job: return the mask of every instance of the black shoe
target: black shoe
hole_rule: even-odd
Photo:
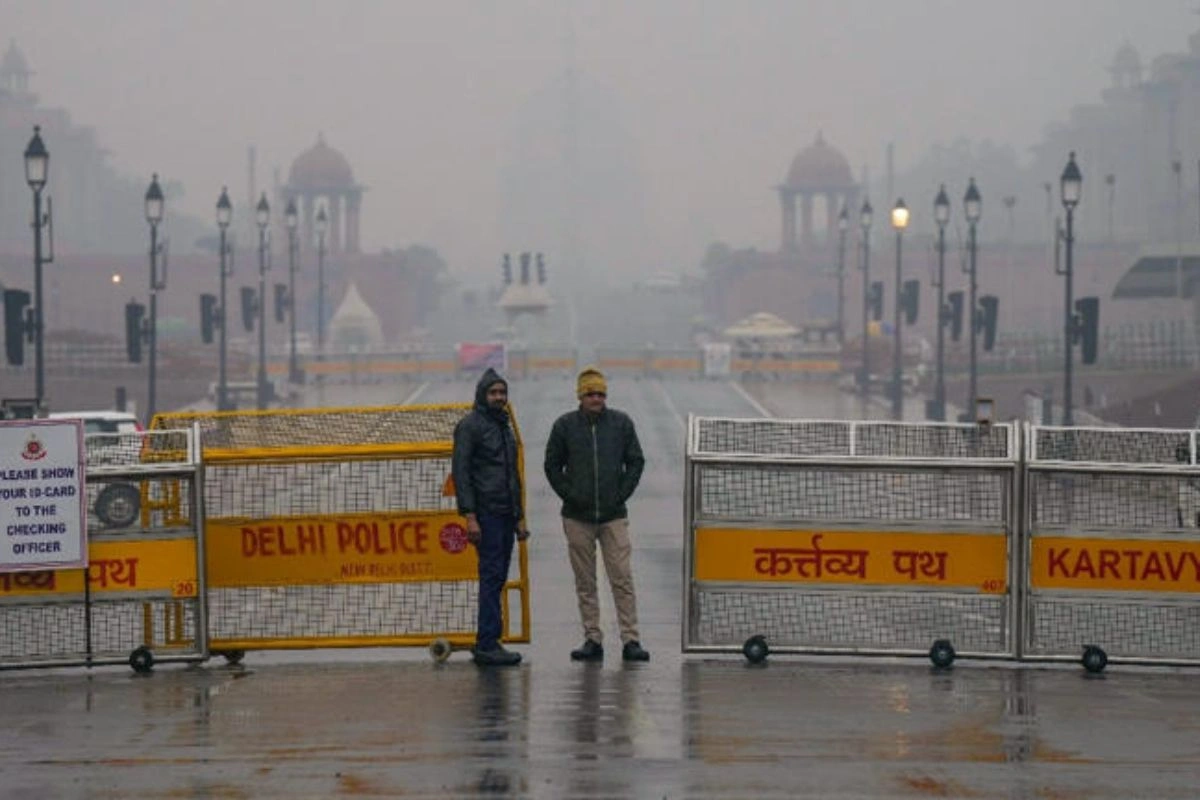
[[[622,654],[623,660],[628,661],[641,661],[645,662],[650,660],[650,654],[642,646],[639,641],[634,640],[625,643]]]
[[[572,660],[579,661],[599,661],[603,659],[603,649],[602,645],[590,639],[586,639],[581,647],[571,651],[570,656]]]
[[[495,648],[487,650],[475,650],[473,658],[476,665],[483,666],[514,666],[519,664],[523,656],[519,653],[507,650],[498,644]]]

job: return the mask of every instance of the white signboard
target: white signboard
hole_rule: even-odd
[[[703,345],[704,361],[704,373],[706,377],[727,377],[731,374],[732,346],[728,343],[707,343]]]
[[[77,420],[23,420],[0,422],[0,572],[78,568],[87,567],[86,528],[86,501],[82,421]]]

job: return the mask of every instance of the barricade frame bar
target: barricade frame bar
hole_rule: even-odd
[[[48,595],[18,594],[0,598],[0,626],[21,625],[21,617],[35,619],[45,609],[56,623],[71,614],[78,633],[53,655],[41,656],[28,652],[25,658],[0,658],[0,670],[133,664],[134,652],[146,648],[153,663],[198,662],[208,658],[206,581],[204,567],[203,467],[196,425],[183,430],[88,434],[85,438],[86,457],[109,462],[83,466],[90,516],[100,513],[92,507],[99,486],[136,486],[142,502],[133,523],[88,530],[89,568],[38,572],[50,588]],[[182,551],[189,552],[195,580],[182,579],[181,592],[160,585],[177,565],[163,566],[161,552],[174,553],[166,558],[178,558]],[[184,446],[157,451],[147,443],[169,436],[186,437]],[[150,572],[152,586],[136,589],[138,566]],[[47,651],[35,635],[28,647],[39,653]],[[78,590],[57,591],[58,583],[80,586]],[[116,587],[127,581],[131,589],[107,588],[110,578]],[[141,619],[141,634],[136,634],[134,619]],[[170,548],[173,542],[183,542],[182,548]],[[121,557],[113,561],[114,545]],[[137,458],[136,464],[116,462]],[[104,591],[92,589],[95,581]],[[137,563],[149,557],[147,566]],[[181,494],[179,483],[188,486]]]
[[[1191,632],[1200,596],[1196,591],[1172,591],[1113,587],[1136,579],[1135,552],[1147,557],[1141,583],[1150,575],[1148,554],[1159,553],[1168,565],[1174,553],[1182,576],[1184,555],[1200,553],[1200,466],[1197,462],[1197,431],[1193,429],[1128,428],[1112,429],[1030,425],[1025,428],[1029,455],[1024,464],[1022,523],[1023,531],[1021,580],[1025,590],[1021,657],[1028,661],[1078,661],[1083,647],[1092,646],[1104,649],[1109,663],[1154,666],[1200,666],[1200,637]],[[1144,460],[1050,458],[1039,452],[1039,435],[1086,436],[1093,442],[1116,441],[1111,452],[1137,456],[1138,450],[1125,447],[1130,437],[1146,436],[1174,451],[1151,450]],[[1094,552],[1105,562],[1099,568],[1100,582],[1108,581],[1109,587],[1071,588],[1085,570],[1083,586],[1094,582],[1097,565],[1082,555]],[[1039,519],[1038,512],[1045,502],[1051,509],[1066,499],[1065,519]],[[1039,573],[1034,551],[1045,541],[1046,574]],[[1120,492],[1126,493],[1110,501],[1120,513],[1106,513],[1103,500]],[[1160,567],[1156,573],[1164,582],[1170,574]],[[1128,561],[1128,574],[1121,573],[1125,557]],[[1057,560],[1051,542],[1059,543]],[[1186,499],[1190,515],[1182,513]],[[1164,463],[1169,454],[1177,463]],[[1106,542],[1125,544],[1105,547]]]
[[[701,446],[702,425],[714,418],[689,415],[684,471],[685,527],[681,639],[681,648],[686,654],[740,651],[741,641],[706,642],[699,635],[701,590],[737,590],[744,596],[772,597],[784,594],[809,596],[821,603],[851,597],[882,599],[896,596],[947,599],[950,604],[975,596],[989,607],[999,627],[1000,647],[962,647],[959,654],[975,658],[1013,658],[1018,645],[1019,599],[1016,565],[1019,514],[1016,497],[1021,482],[1018,468],[1023,442],[1018,424],[991,425],[984,436],[1003,436],[1003,457],[989,456],[962,457],[862,454],[860,434],[864,428],[912,433],[923,427],[950,436],[975,435],[981,427],[957,422],[931,427],[909,423],[867,423],[832,420],[718,420],[727,424],[764,427],[813,424],[843,430],[846,446],[841,454],[768,453],[739,450],[721,451]],[[779,530],[849,532],[865,528],[882,533],[915,534],[971,533],[1003,539],[1003,592],[992,594],[880,585],[817,584],[803,589],[779,589],[776,583],[696,580],[696,533],[710,522],[741,530]],[[906,522],[898,520],[840,520],[800,516],[762,520],[724,516],[714,518],[702,509],[702,470],[721,465],[754,468],[812,469],[821,467],[848,472],[883,470],[892,473],[908,470],[918,474],[931,469],[952,468],[976,475],[996,475],[1004,489],[994,506],[1001,515],[997,521],[972,523],[957,519],[935,525],[929,520]],[[827,642],[772,642],[774,652],[811,654],[916,656],[927,655],[929,651],[913,646],[831,645]]]

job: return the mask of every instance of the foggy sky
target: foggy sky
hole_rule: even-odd
[[[568,17],[573,17],[575,63],[588,83],[604,88],[635,175],[607,185],[644,193],[635,203],[616,195],[591,198],[596,206],[637,207],[646,219],[645,269],[694,268],[709,241],[773,249],[778,243],[779,210],[772,187],[782,179],[794,154],[820,132],[851,159],[857,178],[864,163],[880,196],[885,143],[894,140],[899,170],[937,141],[989,139],[1024,150],[1076,103],[1096,101],[1109,80],[1105,67],[1125,39],[1137,48],[1147,68],[1157,55],[1182,50],[1200,23],[1189,0],[909,0],[637,0],[587,3],[546,0],[347,0],[317,3],[306,0],[74,0],[0,0],[2,30],[22,47],[35,73],[31,85],[45,105],[67,108],[77,124],[93,127],[117,168],[134,176],[156,172],[185,184],[185,209],[209,221],[222,183],[229,185],[237,214],[246,214],[246,146],[258,146],[258,187],[263,188],[321,133],[343,152],[368,190],[362,205],[365,250],[423,242],[439,249],[455,272],[470,278],[494,269],[503,250],[553,249],[561,243],[507,242],[503,203],[515,169],[528,155],[522,117],[562,79],[566,66]]]

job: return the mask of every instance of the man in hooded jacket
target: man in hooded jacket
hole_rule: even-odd
[[[495,370],[488,368],[476,386],[474,409],[457,424],[454,434],[452,472],[459,514],[466,519],[468,540],[476,547],[478,559],[479,593],[478,623],[474,659],[481,666],[505,666],[519,664],[521,654],[504,649],[499,640],[502,632],[501,595],[507,579],[515,539],[525,539],[528,535],[523,517],[522,496],[516,444],[507,409],[507,383]]]

